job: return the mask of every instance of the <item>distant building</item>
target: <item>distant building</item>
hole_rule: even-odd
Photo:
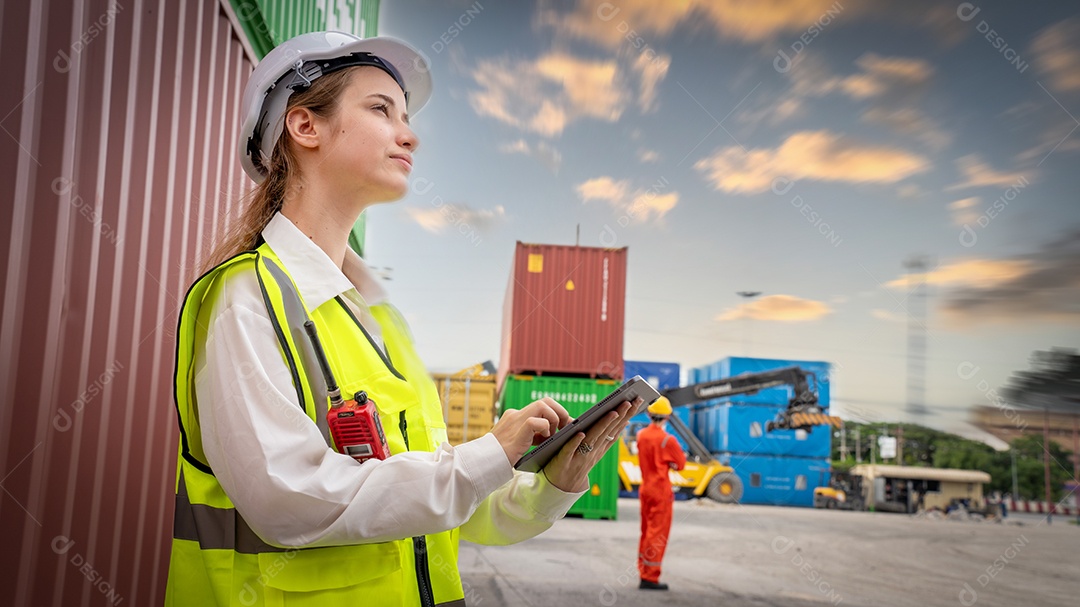
[[[1044,431],[1044,418],[1047,414],[1040,410],[1028,409],[1019,409],[1008,407],[979,406],[972,411],[971,423],[978,428],[1006,442],[1027,435],[1035,434],[1041,436]],[[1080,428],[1080,415],[1050,411],[1048,415],[1049,438],[1065,450],[1074,451]]]
[[[970,508],[983,508],[983,484],[991,482],[991,476],[984,471],[885,465],[858,465],[851,469],[851,474],[863,477],[862,487],[866,504],[879,511],[914,513],[921,509],[939,508],[944,510],[955,500],[965,500]]]

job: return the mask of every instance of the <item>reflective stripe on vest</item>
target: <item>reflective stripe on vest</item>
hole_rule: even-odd
[[[224,549],[246,554],[257,554],[267,552],[285,552],[286,549],[273,546],[266,543],[254,533],[243,518],[233,509],[216,508],[202,504],[191,504],[189,499],[181,470],[174,514],[174,538],[198,542],[202,550]]]
[[[387,304],[370,308],[382,331],[386,354],[377,347],[340,297],[308,312],[286,270],[265,243],[256,251],[248,251],[227,261],[198,279],[186,295],[179,322],[175,376],[176,403],[181,435],[178,463],[174,537],[166,601],[170,605],[319,605],[360,602],[381,605],[465,605],[457,563],[457,530],[391,542],[322,548],[283,548],[272,546],[257,536],[233,507],[205,460],[199,431],[193,367],[195,344],[206,336],[198,321],[202,303],[215,301],[217,293],[232,274],[255,272],[285,363],[289,368],[300,406],[325,437],[326,387],[305,343],[302,322],[309,316],[316,324],[343,394],[365,389],[377,406],[392,452],[435,449],[446,437],[437,390],[415,352],[402,317]]]
[[[304,343],[308,339],[303,326],[308,317],[304,306],[288,275],[275,263],[271,259],[266,259],[266,267],[275,280],[282,294],[283,310],[289,321],[289,326],[293,343],[297,342]],[[310,395],[322,395],[328,392],[325,379],[322,373],[305,373]],[[313,370],[319,367],[312,348],[306,347],[300,349],[304,368]],[[333,447],[325,415],[315,415],[315,422],[328,445]],[[286,347],[286,343],[281,343],[282,348]]]

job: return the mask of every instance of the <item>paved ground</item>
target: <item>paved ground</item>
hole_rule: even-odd
[[[639,591],[635,561],[639,528],[637,500],[620,499],[618,522],[565,519],[541,536],[514,546],[491,548],[462,543],[460,565],[470,605],[583,606],[695,605],[758,606],[833,605],[862,606],[1039,606],[1080,604],[1080,526],[1057,517],[1050,526],[1034,515],[1005,524],[933,520],[902,515],[753,506],[723,506],[706,500],[678,502],[662,580],[673,586],[668,593]]]

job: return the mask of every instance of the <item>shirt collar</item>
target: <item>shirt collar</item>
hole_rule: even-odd
[[[362,259],[351,248],[347,247],[342,270],[338,268],[324,251],[312,241],[289,219],[278,211],[262,232],[263,239],[278,257],[293,280],[306,306],[312,311],[331,299],[354,288],[368,306],[384,302],[387,298],[386,292]]]

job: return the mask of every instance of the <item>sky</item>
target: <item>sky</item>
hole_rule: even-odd
[[[408,196],[368,211],[366,259],[384,275],[393,300],[410,322],[421,354],[433,371],[450,371],[498,357],[503,303],[516,242],[629,247],[625,358],[677,362],[688,368],[739,355],[831,362],[834,412],[861,420],[914,422],[971,435],[969,407],[997,404],[996,391],[1038,350],[1080,345],[1080,6],[1073,2],[798,0],[748,4],[739,0],[509,2],[383,1],[379,33],[408,40],[431,59],[434,97],[411,121],[421,141]],[[908,320],[926,307],[926,417],[906,413]],[[905,261],[925,259],[923,299]],[[757,298],[743,299],[738,291],[760,291]]]

